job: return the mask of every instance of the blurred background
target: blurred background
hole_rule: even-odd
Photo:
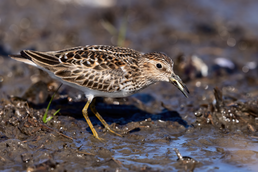
[[[170,128],[166,126],[173,126],[168,119],[174,119],[169,112],[166,122],[165,128],[155,128],[160,134],[155,135],[147,130],[143,130],[148,133],[143,134],[146,140],[161,137],[166,140],[153,142],[151,146],[143,149],[141,160],[135,161],[133,156],[126,160],[122,161],[124,170],[129,170],[131,165],[135,165],[135,171],[143,171],[147,169],[141,166],[152,167],[153,171],[160,169],[164,171],[169,168],[174,170],[174,164],[177,158],[168,156],[167,148],[178,147],[185,154],[198,159],[203,164],[198,166],[202,171],[221,169],[226,170],[242,168],[246,170],[255,171],[257,164],[257,137],[258,117],[257,113],[258,79],[258,1],[253,0],[123,0],[1,0],[0,5],[0,96],[3,101],[0,107],[4,107],[4,101],[9,100],[10,96],[19,96],[36,104],[46,102],[50,86],[57,88],[59,84],[54,84],[49,76],[36,68],[15,61],[9,58],[7,54],[17,54],[24,49],[29,49],[41,51],[50,51],[85,45],[111,45],[128,47],[145,53],[156,51],[164,52],[174,60],[176,73],[180,76],[189,88],[191,95],[189,99],[185,99],[180,92],[167,83],[159,83],[150,87],[137,94],[127,101],[143,111],[159,113],[165,109],[178,112],[186,124]],[[232,129],[220,120],[226,118],[219,118],[218,122],[211,122],[213,118],[208,115],[210,111],[219,111],[213,105],[223,98],[228,102],[220,104],[229,109],[236,102],[253,102],[251,118],[245,119],[241,126]],[[61,89],[61,94],[71,94],[71,100],[85,101],[76,90],[69,89],[63,90],[64,85]],[[39,83],[37,93],[45,89],[41,95],[37,95],[37,99],[26,93],[28,88],[41,81],[48,85]],[[198,127],[209,123],[209,130],[190,130],[196,121],[197,114],[206,114],[198,123]],[[117,159],[128,155],[110,143],[108,148],[114,151]],[[124,104],[118,100],[107,100],[103,102],[111,104]],[[220,88],[225,96],[213,94],[216,87]],[[84,139],[85,149],[90,149],[92,145],[90,141]],[[160,154],[164,155],[155,167],[155,156]],[[152,124],[161,123],[156,115]],[[131,121],[131,117],[123,122],[123,126]],[[172,164],[166,161],[168,157],[174,160]],[[138,115],[139,119],[135,116],[138,121],[147,122]],[[229,140],[223,138],[234,137],[234,143]],[[125,147],[131,146],[135,143],[127,142]],[[102,170],[106,167],[104,163],[98,167]],[[175,134],[173,130],[180,130],[181,134]],[[168,145],[161,148],[163,141]],[[191,139],[198,140],[198,144],[194,143]],[[210,142],[214,138],[220,140]],[[240,152],[246,148],[248,152]],[[251,145],[249,148],[242,145]],[[75,112],[80,114],[80,109]],[[226,134],[233,133],[230,137]],[[120,140],[123,144],[126,140]],[[234,118],[231,113],[230,119]],[[108,168],[112,168],[109,163]]]
[[[203,0],[191,1],[170,1],[166,0],[158,1],[132,1],[102,0],[91,1],[87,0],[66,0],[44,1],[16,0],[11,1],[3,0],[1,3],[1,43],[7,51],[17,52],[21,49],[31,48],[44,51],[47,50],[56,50],[73,46],[93,44],[102,44],[126,46],[143,51],[164,51],[171,55],[181,52],[188,53],[196,53],[196,49],[202,47],[212,47],[221,48],[221,46],[226,46],[242,50],[250,48],[244,40],[255,41],[256,33],[258,25],[257,12],[258,5],[253,1],[233,1],[227,0],[207,1]],[[189,48],[184,48],[186,44],[190,44]]]

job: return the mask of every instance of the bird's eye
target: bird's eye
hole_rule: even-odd
[[[159,63],[158,64],[157,62],[156,67],[160,69],[162,68],[162,65]]]

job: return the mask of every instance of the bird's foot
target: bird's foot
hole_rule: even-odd
[[[110,132],[118,136],[122,137],[122,135],[117,133],[111,129],[110,129],[109,125],[108,127],[105,126],[106,129]]]

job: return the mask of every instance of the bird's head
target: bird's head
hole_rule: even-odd
[[[187,97],[188,97],[189,92],[186,86],[182,81],[179,76],[174,73],[173,68],[174,63],[171,58],[166,55],[166,54],[158,52],[153,52],[155,53],[147,53],[143,55],[143,57],[140,62],[140,66],[146,75],[147,78],[153,82],[163,81],[172,83],[175,86]]]

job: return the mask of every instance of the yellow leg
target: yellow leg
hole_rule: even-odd
[[[104,140],[102,139],[98,136],[98,134],[94,128],[88,116],[88,111],[87,113],[88,108],[90,105],[92,101],[93,97],[88,97],[88,100],[82,111],[83,115],[86,120],[86,121],[88,124],[92,132],[94,137],[100,140]]]
[[[104,126],[107,130],[121,137],[123,137],[121,135],[112,130],[111,130],[109,126],[106,122],[96,110],[95,106],[95,102],[96,100],[94,97],[91,104],[90,103],[90,108],[91,110],[100,121]]]

